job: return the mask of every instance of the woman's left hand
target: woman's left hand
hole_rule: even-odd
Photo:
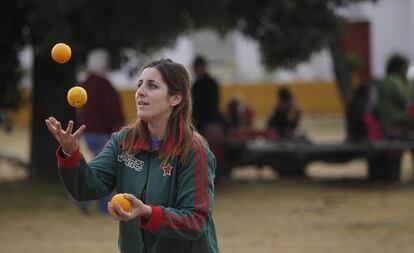
[[[117,203],[116,202],[114,206],[109,202],[107,207],[108,211],[112,217],[116,220],[123,221],[129,221],[139,216],[144,218],[148,218],[152,215],[152,210],[150,206],[145,204],[140,200],[133,195],[132,194],[124,193],[125,198],[127,198],[131,203],[131,210],[127,211],[126,211]]]

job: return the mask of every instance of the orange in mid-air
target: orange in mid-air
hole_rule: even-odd
[[[111,203],[114,207],[115,203],[118,203],[125,211],[129,211],[131,208],[131,202],[126,198],[125,198],[124,194],[120,193],[115,195],[114,195],[112,199],[111,198]]]
[[[71,57],[71,48],[67,45],[63,43],[57,43],[52,49],[51,53],[51,57],[57,62],[61,64],[63,64],[69,61]]]
[[[68,102],[71,106],[75,108],[79,108],[85,105],[87,101],[88,97],[87,98],[87,93],[85,89],[79,86],[75,86],[70,89],[67,94],[67,98]]]

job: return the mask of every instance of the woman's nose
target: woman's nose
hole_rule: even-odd
[[[146,95],[145,94],[145,88],[143,86],[145,85],[141,85],[137,90],[136,93],[137,91],[137,95],[142,96]]]

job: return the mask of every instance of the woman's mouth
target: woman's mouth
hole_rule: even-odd
[[[138,105],[141,106],[149,105],[149,103],[142,101],[138,101]]]

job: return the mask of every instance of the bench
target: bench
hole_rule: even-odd
[[[224,159],[223,163],[229,168],[233,168],[237,166],[250,165],[263,166],[268,165],[274,168],[282,175],[303,175],[308,164],[315,161],[322,161],[328,163],[346,163],[355,159],[366,159],[367,161],[370,180],[393,181],[399,180],[400,176],[401,154],[406,150],[414,150],[414,142],[406,141],[381,141],[372,143],[368,142],[348,143],[349,142],[326,144],[316,144],[303,139],[279,140],[276,138],[265,138],[271,136],[270,132],[261,131],[256,134],[251,129],[247,134],[229,134],[227,139],[224,142]]]

